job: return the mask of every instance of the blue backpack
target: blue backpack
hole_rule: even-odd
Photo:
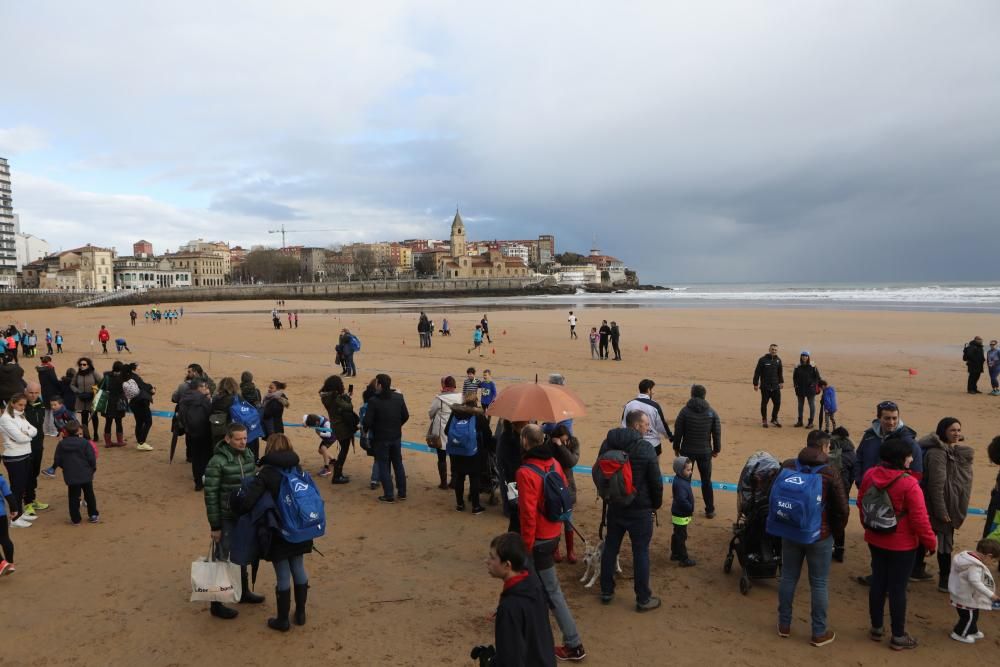
[[[261,419],[259,410],[249,403],[238,396],[235,396],[230,408],[230,418],[232,422],[240,424],[246,427],[248,441],[263,437],[264,433],[261,424]]]
[[[447,434],[446,452],[451,455],[470,457],[477,455],[478,450],[478,436],[477,425],[475,416],[460,418],[453,418]]]
[[[563,478],[559,473],[554,463],[547,471],[532,464],[525,464],[524,467],[532,471],[542,479],[542,498],[543,504],[541,508],[542,514],[551,522],[565,522],[571,520],[573,507],[572,498]]]
[[[287,468],[282,470],[283,479],[281,483],[278,501],[278,511],[281,521],[281,535],[288,543],[301,543],[324,535],[326,526],[324,502],[319,492],[308,473],[296,468]]]
[[[357,352],[361,350],[361,342],[357,336],[351,333],[350,338],[350,342],[349,344],[354,351]]]
[[[826,465],[814,467],[804,466],[797,461],[795,469],[782,468],[772,485],[766,529],[768,534],[802,544],[810,544],[819,540],[821,530],[824,505],[823,498],[823,479],[820,472]]]

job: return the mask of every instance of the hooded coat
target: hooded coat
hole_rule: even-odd
[[[678,456],[673,463],[674,478],[672,485],[672,499],[671,513],[673,517],[684,519],[693,516],[695,505],[695,500],[691,485],[690,477],[684,477],[684,470],[689,460],[683,456]]]
[[[568,482],[568,489],[572,498],[573,505],[575,506],[577,499],[577,490],[573,468],[578,464],[580,457],[580,444],[578,439],[574,436],[570,434],[568,443],[564,446],[560,445],[553,445],[553,453],[555,458],[561,465]]]
[[[70,436],[61,440],[56,447],[53,467],[62,468],[65,485],[80,485],[93,482],[97,464],[96,454],[93,447],[89,441],[81,437]]]
[[[796,396],[804,396],[802,397],[815,396],[817,393],[817,387],[821,378],[818,368],[812,364],[810,357],[806,356],[807,361],[796,366],[793,372],[793,383]]]
[[[283,390],[279,390],[275,392],[266,394],[264,398],[261,410],[261,419],[265,437],[275,433],[284,433],[283,415],[285,408],[289,407],[290,402]]]
[[[921,483],[926,499],[928,512],[934,532],[944,532],[950,528],[956,530],[960,529],[966,517],[970,500],[973,478],[973,468],[974,448],[959,444],[949,445],[940,440],[936,434],[932,433],[920,439],[919,444],[924,453],[924,471]]]
[[[8,402],[13,395],[24,391],[25,385],[23,378],[24,372],[22,367],[15,363],[9,363],[5,364],[0,364],[0,400],[4,403]]]
[[[447,435],[453,420],[469,417],[475,419],[477,434],[477,453],[473,456],[457,455],[453,452],[449,452],[453,472],[458,472],[471,475],[483,473],[486,459],[486,451],[492,451],[495,447],[493,435],[484,410],[480,407],[461,404],[451,406],[450,415],[442,435],[442,442],[447,451],[448,439]]]
[[[674,451],[683,456],[701,456],[721,452],[721,422],[718,415],[705,399],[692,397],[680,411],[675,422],[673,445]]]
[[[953,557],[948,586],[952,604],[961,608],[990,610],[992,606],[992,597],[996,591],[995,583],[989,567],[972,552],[964,550]]]
[[[57,372],[54,366],[42,364],[35,368],[37,372],[41,389],[41,397],[47,407],[52,399],[62,397],[62,391]]]
[[[663,481],[657,455],[651,444],[637,431],[627,428],[610,429],[600,448],[598,458],[609,450],[620,450],[626,452],[629,457],[636,494],[631,504],[623,508],[609,507],[609,511],[658,511],[662,505],[663,497]],[[598,470],[596,461],[593,470]]]
[[[332,392],[320,392],[321,402],[327,411],[334,437],[341,442],[349,442],[354,436],[356,417],[350,395],[343,393],[337,395]]]
[[[963,359],[967,366],[969,372],[976,373],[974,372],[982,373],[986,362],[983,342],[974,340],[967,343],[963,351]]]
[[[881,488],[886,488],[897,518],[897,529],[890,533],[878,533],[865,528],[865,541],[873,546],[890,551],[911,551],[922,545],[926,550],[931,551],[936,548],[936,538],[929,521],[924,498],[917,479],[909,471],[891,468],[884,465],[878,465],[867,471],[860,485],[858,496],[862,498],[872,484],[876,484]],[[864,511],[859,502],[858,513],[863,526]]]
[[[281,451],[264,455],[260,460],[261,466],[254,480],[248,487],[242,505],[248,510],[253,507],[264,493],[269,493],[277,505],[283,478],[283,470],[290,468],[299,468],[299,456],[293,451]],[[287,542],[278,531],[272,531],[269,549],[262,557],[271,562],[286,560],[291,557],[310,553],[313,549],[313,540],[296,543]]]
[[[551,442],[545,441],[540,445],[524,453],[523,463],[515,474],[518,492],[518,508],[522,538],[527,552],[531,553],[536,541],[556,539],[562,535],[562,523],[550,521],[541,510],[543,498],[543,478],[526,466],[530,464],[545,472],[555,469],[565,480],[565,476],[559,463],[554,459]]]
[[[462,403],[462,394],[452,389],[443,391],[434,398],[429,409],[428,414],[431,421],[427,432],[428,438],[437,438],[442,448],[447,442],[446,428],[450,420],[453,407]]]
[[[221,530],[223,520],[235,520],[235,516],[230,507],[231,492],[241,487],[243,478],[254,474],[255,470],[254,455],[248,447],[239,452],[224,441],[216,445],[213,455],[206,467],[204,479],[204,495],[207,517],[211,530]]]

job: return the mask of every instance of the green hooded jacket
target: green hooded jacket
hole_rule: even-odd
[[[204,496],[208,521],[212,530],[221,530],[223,520],[236,520],[229,506],[229,497],[232,491],[239,488],[244,477],[253,476],[256,472],[254,456],[248,448],[240,452],[234,449],[223,440],[216,445],[213,455],[206,467],[204,483]]]

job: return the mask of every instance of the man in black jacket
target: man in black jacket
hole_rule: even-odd
[[[628,533],[632,547],[636,609],[641,612],[656,609],[661,605],[661,600],[653,595],[649,585],[650,571],[649,548],[653,530],[653,515],[662,505],[663,483],[656,453],[651,444],[642,437],[649,427],[647,415],[639,409],[626,414],[627,428],[616,428],[609,431],[600,449],[598,460],[608,450],[620,450],[627,453],[636,494],[630,504],[620,508],[610,503],[607,508],[607,529],[601,563],[601,601],[607,605],[613,600],[615,587],[614,574],[618,555],[624,535]]]
[[[621,332],[616,322],[612,321],[610,325],[610,339],[613,351],[614,351],[614,360],[622,360],[620,348],[620,340]]]
[[[978,389],[978,381],[983,372],[986,361],[985,356],[983,340],[981,336],[976,336],[973,340],[966,344],[963,353],[963,359],[966,364],[968,372],[967,392],[971,394],[977,394],[981,393]]]
[[[612,332],[607,320],[602,320],[602,324],[599,330],[599,355],[601,360],[608,359],[609,354],[608,349],[609,342]]]
[[[196,493],[203,490],[205,469],[212,456],[215,443],[212,442],[210,418],[211,414],[211,399],[209,387],[201,377],[195,377],[188,382],[188,388],[179,398],[178,413],[185,432],[186,444],[192,467],[192,472]]]
[[[762,421],[762,427],[768,428],[767,413],[768,400],[772,402],[771,422],[775,427],[781,427],[778,417],[781,401],[781,390],[783,386],[783,371],[781,359],[777,355],[778,348],[777,344],[771,344],[767,355],[762,356],[757,363],[753,378],[754,391],[760,391],[761,395],[760,409]]]
[[[704,386],[695,384],[691,388],[691,398],[679,413],[675,422],[673,445],[675,456],[684,456],[691,460],[698,468],[707,518],[715,518],[714,493],[711,480],[712,470],[712,461],[721,451],[721,421],[706,399],[707,392]]]
[[[495,537],[490,543],[490,553],[486,562],[489,575],[503,580],[503,589],[496,612],[495,627],[495,656],[492,663],[493,667],[550,667],[556,665],[554,641],[548,617],[548,609],[544,591],[538,577],[531,576],[527,566],[527,557],[521,537],[517,533],[509,532]]]
[[[383,487],[383,495],[378,497],[379,502],[394,503],[393,486],[393,471],[396,478],[396,489],[399,500],[406,500],[406,476],[401,455],[402,426],[409,420],[409,414],[403,395],[391,389],[391,377],[386,374],[377,374],[376,379],[376,394],[369,400],[364,420],[364,426],[369,432],[379,471],[379,478]]]

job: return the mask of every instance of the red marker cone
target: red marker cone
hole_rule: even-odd
[[[644,352],[648,352],[649,350],[649,349],[648,345],[644,345]]]
[[[403,338],[402,343],[405,347],[406,342],[405,344],[405,339],[404,340]]]
[[[910,376],[916,376],[918,373],[919,372],[915,369],[911,368],[908,371]]]
[[[502,333],[502,335],[506,335],[506,330],[503,330]]]
[[[492,354],[495,355],[496,353],[496,352],[495,348],[492,348]]]

